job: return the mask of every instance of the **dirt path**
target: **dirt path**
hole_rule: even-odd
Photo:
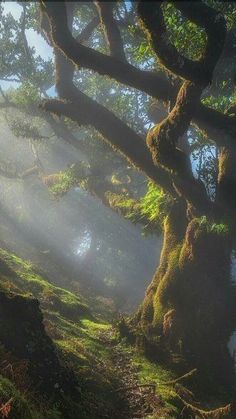
[[[156,393],[155,386],[143,385],[140,382],[138,378],[137,370],[132,363],[131,356],[122,349],[114,338],[113,330],[100,333],[99,339],[109,350],[111,354],[111,361],[114,366],[114,375],[118,381],[119,385],[115,392],[121,403],[120,409],[119,419],[160,418],[159,413],[163,407],[163,403]]]

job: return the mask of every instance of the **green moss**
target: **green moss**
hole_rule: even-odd
[[[178,285],[179,281],[179,258],[182,247],[181,243],[180,245],[175,246],[177,247],[170,253],[167,270],[165,274],[162,278],[157,289],[157,294],[154,300],[154,324],[156,325],[160,323],[162,324],[164,315],[167,311],[173,308],[171,303],[169,301],[173,301],[174,297],[177,292]]]
[[[50,192],[55,196],[57,197],[65,195],[69,190],[78,184],[78,180],[71,169],[61,172],[57,174],[57,178],[55,183],[49,187]]]
[[[71,292],[56,286],[44,280],[42,276],[38,274],[30,263],[25,261],[13,254],[8,252],[5,250],[0,248],[0,256],[17,275],[12,278],[9,284],[9,277],[1,276],[1,286],[8,290],[10,284],[14,284],[17,288],[19,293],[25,295],[32,295],[40,301],[41,306],[44,310],[50,308],[60,312],[62,315],[74,318],[86,313],[88,314],[89,310],[87,305],[81,297],[77,296]]]
[[[178,413],[179,411],[177,407],[179,403],[177,397],[176,392],[172,384],[165,384],[171,381],[175,378],[172,372],[161,366],[156,363],[150,361],[131,346],[128,346],[123,340],[120,344],[121,351],[126,352],[131,359],[131,363],[135,368],[137,374],[138,380],[140,384],[152,384],[156,386],[156,391],[159,396],[163,402],[165,409],[169,411],[169,414],[162,417],[171,418],[178,418]]]
[[[81,188],[86,189],[90,173],[90,165],[86,162],[80,161],[75,163],[68,169],[62,172],[57,173],[49,186],[49,190],[54,196],[59,197],[64,195],[72,188],[76,186],[80,186]],[[50,176],[53,178],[53,175]]]
[[[139,209],[138,202],[133,199],[130,198],[123,194],[117,194],[110,192],[106,192],[106,196],[109,202],[110,207],[120,211],[125,217],[125,218],[129,219],[134,222],[138,222],[140,219]]]
[[[108,333],[111,328],[109,324],[94,320],[82,298],[70,292],[49,283],[40,275],[36,272],[31,264],[0,248],[0,263],[6,262],[9,272],[1,276],[1,287],[8,291],[15,287],[15,292],[27,298],[30,294],[35,296],[40,302],[44,317],[44,323],[46,332],[52,339],[59,357],[76,375],[81,386],[81,398],[79,405],[72,400],[67,400],[68,411],[67,418],[76,417],[79,408],[82,418],[92,417],[102,417],[103,412],[113,412],[113,395],[112,391],[115,379],[110,356],[110,348],[106,346],[99,336],[104,333]],[[44,405],[35,407],[35,400],[32,404],[32,416],[25,416],[34,419],[48,418],[55,419],[63,417],[62,406],[53,407],[53,400],[50,400],[47,409]],[[30,391],[26,401],[30,405]],[[17,418],[25,417],[18,414]]]

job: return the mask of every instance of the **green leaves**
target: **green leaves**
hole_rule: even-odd
[[[29,106],[33,104],[35,107],[40,101],[41,97],[40,92],[38,87],[28,81],[26,81],[21,84],[19,88],[16,89],[11,91],[9,95],[9,99],[11,99],[14,103],[18,105],[22,105],[24,107]]]
[[[213,223],[208,220],[206,216],[202,216],[199,220],[199,225],[205,227],[208,233],[214,233],[218,235],[224,235],[222,236],[229,234],[229,226],[225,223]]]
[[[8,122],[13,133],[16,137],[20,137],[28,139],[36,140],[40,140],[44,138],[46,138],[45,137],[41,135],[37,126],[30,123],[19,118],[15,118]]]
[[[163,12],[165,21],[167,28],[170,41],[178,50],[182,54],[190,59],[195,60],[199,59],[200,56],[205,47],[206,43],[206,35],[203,29],[200,28],[193,23],[189,21],[176,9],[172,3],[166,3],[163,8]]]
[[[164,220],[169,211],[172,204],[172,199],[159,188],[153,182],[149,181],[147,187],[147,191],[145,195],[138,200],[134,200],[124,195],[109,194],[109,202],[111,207],[119,210],[125,218],[129,219],[135,223],[140,223],[144,224],[144,233],[152,232],[161,231]]]
[[[222,112],[225,112],[232,103],[232,97],[228,95],[222,95],[214,96],[212,95],[202,99],[202,103],[207,106],[211,108],[215,109]]]
[[[168,195],[163,192],[163,190],[156,186],[153,182],[149,181],[148,184],[148,188],[146,194],[141,198],[139,203],[140,207],[140,214],[148,220],[151,226],[155,228],[155,227],[162,228],[163,221],[169,210],[172,203],[171,199]]]
[[[49,187],[49,191],[56,197],[60,197],[64,195],[73,187],[77,184],[78,184],[78,180],[75,176],[73,172],[74,171],[70,169],[65,171],[54,175],[50,175],[44,178],[45,183],[47,184],[47,180],[48,178]]]

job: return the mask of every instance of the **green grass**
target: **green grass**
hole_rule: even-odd
[[[101,344],[99,344],[99,333],[110,328],[111,326],[95,320],[92,316],[84,299],[66,290],[49,283],[42,276],[35,272],[32,264],[3,249],[0,249],[0,256],[17,275],[10,277],[7,275],[1,275],[1,287],[6,290],[29,297],[35,297],[40,301],[40,305],[44,315],[46,329],[48,333],[54,341],[58,349],[67,357],[77,358],[79,366],[81,360],[89,364],[94,355],[104,357],[106,352]]]

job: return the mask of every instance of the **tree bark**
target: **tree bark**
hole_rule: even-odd
[[[223,48],[226,31],[226,23],[223,16],[202,2],[193,5],[186,2],[176,2],[176,6],[187,19],[206,30],[207,38],[206,47],[198,61],[191,61],[180,55],[174,45],[170,45],[160,2],[150,3],[140,0],[138,12],[160,62],[171,72],[185,80],[177,96],[176,103],[169,115],[149,132],[147,139],[150,155],[141,138],[109,111],[75,88],[70,78],[63,74],[63,67],[58,60],[57,83],[58,92],[63,101],[51,100],[42,105],[45,109],[60,115],[64,115],[83,125],[91,125],[104,136],[106,140],[173,197],[173,206],[165,221],[164,230],[164,243],[159,267],[148,289],[143,303],[133,321],[138,333],[134,333],[152,355],[164,354],[172,363],[177,354],[178,364],[185,372],[187,366],[198,369],[199,379],[209,393],[209,388],[231,385],[233,380],[233,363],[227,348],[227,343],[234,328],[234,291],[229,282],[232,244],[232,237],[222,221],[226,211],[232,221],[236,203],[229,200],[235,186],[228,181],[234,176],[235,153],[231,153],[234,146],[235,122],[233,118],[204,106],[200,100],[201,94],[212,80],[214,70]],[[55,9],[50,2],[41,1],[42,9],[49,18],[54,46],[76,66],[87,68],[103,75],[108,75],[117,81],[136,88],[158,99],[169,100],[169,82],[165,79],[162,84],[160,74],[140,70],[114,56],[107,56],[76,42],[68,28],[65,16],[65,3]],[[219,171],[219,198],[216,203],[210,200],[203,185],[194,178],[188,158],[178,147],[178,140],[186,131],[191,121],[195,122],[212,136],[216,144],[222,148]]]
[[[226,346],[235,327],[234,317],[235,313],[235,292],[230,282],[231,250],[231,238],[229,234],[218,229],[216,224],[211,224],[204,219],[194,219],[188,222],[184,215],[183,203],[179,203],[173,207],[171,212],[165,220],[163,248],[159,267],[146,293],[145,299],[133,321],[144,339],[140,341],[145,344],[147,352],[156,358],[161,356],[173,363],[173,359],[179,359],[177,363],[181,371],[186,371],[186,367],[197,368],[199,381],[209,394],[210,390],[222,387],[228,388],[232,385],[234,376],[233,369],[233,361]]]

